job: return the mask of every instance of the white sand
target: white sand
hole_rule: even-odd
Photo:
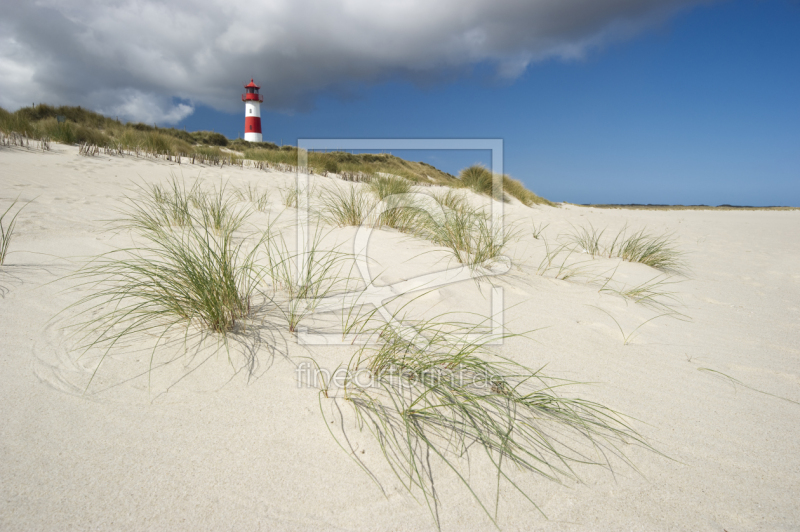
[[[301,347],[278,322],[263,329],[252,373],[234,374],[224,354],[203,361],[186,357],[147,378],[147,356],[127,345],[107,360],[86,395],[80,392],[91,361],[76,361],[57,315],[78,297],[64,277],[80,264],[79,259],[128,243],[126,236],[103,231],[135,183],[156,183],[179,171],[190,182],[200,174],[210,184],[275,186],[291,183],[294,176],[239,168],[207,168],[131,158],[78,156],[76,148],[56,145],[51,153],[0,148],[0,210],[16,197],[29,204],[22,212],[7,264],[0,268],[0,392],[2,399],[0,430],[0,530],[142,529],[215,530],[431,530],[435,527],[426,507],[413,499],[391,473],[371,436],[346,426],[353,445],[383,486],[386,496],[334,441],[322,421],[317,390],[297,387],[295,365],[308,355],[331,370],[350,359],[354,347]],[[550,223],[544,234],[552,241],[580,224],[672,232],[691,269],[674,287],[690,321],[661,317],[643,326],[628,346],[606,311],[616,318],[626,333],[657,313],[599,290],[584,277],[564,282],[535,274],[544,247],[527,230],[512,252],[516,268],[503,279],[507,326],[514,331],[538,329],[530,338],[507,339],[500,353],[532,368],[547,364],[548,375],[596,384],[573,387],[563,394],[594,400],[636,418],[635,427],[669,459],[640,448],[624,449],[641,474],[616,461],[613,474],[596,466],[576,469],[584,483],[558,485],[526,473],[514,476],[548,517],[504,486],[497,522],[506,530],[800,530],[800,353],[800,211],[631,211],[572,207],[528,209],[517,204],[505,206],[510,219]],[[382,230],[372,241],[371,254],[385,283],[440,269],[448,254],[427,243]],[[441,472],[441,525],[444,530],[492,529],[492,525],[463,487]],[[475,284],[442,288],[416,302],[437,312],[463,308],[488,313],[488,304]],[[596,274],[618,268],[615,279],[636,284],[659,274],[644,266],[596,258],[586,271]],[[493,477],[476,460],[471,477],[480,492],[492,500]],[[355,231],[341,228],[333,236],[345,242]],[[749,389],[700,367],[727,374],[754,389]],[[272,212],[283,211],[277,191],[272,195]]]

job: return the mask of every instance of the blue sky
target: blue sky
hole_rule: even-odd
[[[6,2],[0,21],[0,106],[11,111],[35,102],[82,106],[125,120],[217,131],[235,139],[243,129],[242,85],[252,77],[262,86],[264,139],[295,145],[298,138],[499,138],[504,140],[504,170],[550,200],[580,203],[654,203],[772,205],[800,205],[800,0],[381,0],[252,0],[242,3],[219,0],[140,0],[133,2],[106,2],[99,0],[40,0],[34,2]],[[489,153],[452,151],[395,154],[431,163],[452,174],[475,162],[489,163]]]
[[[783,0],[737,0],[697,6],[626,41],[609,44],[577,60],[551,59],[530,65],[520,78],[498,81],[482,63],[473,66],[470,74],[448,83],[414,84],[400,79],[362,87],[345,96],[322,93],[313,100],[313,109],[288,113],[263,111],[264,140],[294,145],[298,138],[503,138],[505,171],[548,199],[578,203],[659,203],[765,205],[800,205],[800,3]],[[235,138],[242,131],[243,113],[227,113],[200,106],[177,126],[190,129],[213,129]],[[489,163],[489,153],[394,152],[400,156],[423,160],[454,174],[473,162]],[[231,88],[231,98],[239,99],[239,87]]]

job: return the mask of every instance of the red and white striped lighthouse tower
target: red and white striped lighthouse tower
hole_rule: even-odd
[[[260,87],[254,83],[252,78],[250,83],[244,86],[246,93],[242,95],[242,101],[246,102],[245,115],[245,127],[244,140],[251,142],[262,142],[262,136],[260,110],[260,103],[263,102],[263,96],[258,94]]]

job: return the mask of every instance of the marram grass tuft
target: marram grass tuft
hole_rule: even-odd
[[[560,389],[571,383],[546,377],[541,370],[532,370],[491,353],[486,345],[496,337],[481,332],[481,326],[448,321],[441,317],[404,328],[390,323],[372,330],[378,344],[360,349],[347,367],[343,397],[355,415],[357,430],[371,432],[390,467],[407,490],[421,493],[438,528],[440,504],[436,483],[442,472],[462,482],[495,526],[502,485],[515,489],[535,507],[539,508],[519,484],[519,473],[532,473],[550,481],[580,480],[576,466],[595,465],[612,469],[615,460],[633,466],[620,449],[628,442],[653,450],[619,412],[590,401],[565,397]],[[468,468],[476,458],[490,467],[495,484],[493,501],[486,501],[485,489],[478,489]],[[320,407],[329,429],[345,451],[356,457],[346,433],[341,438],[335,433],[323,402],[329,395],[327,387],[320,392]]]

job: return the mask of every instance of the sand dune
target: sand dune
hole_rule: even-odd
[[[17,197],[24,203],[9,257],[0,270],[1,403],[0,527],[5,530],[123,529],[336,530],[432,530],[437,525],[417,492],[408,492],[387,465],[374,438],[345,415],[342,428],[375,482],[338,446],[320,409],[333,419],[341,400],[321,400],[319,390],[298,385],[298,365],[310,356],[323,368],[334,369],[350,360],[357,347],[344,345],[301,345],[274,314],[264,313],[255,329],[221,351],[216,337],[190,341],[190,353],[178,330],[163,339],[143,336],[116,346],[98,368],[98,352],[81,357],[66,326],[76,313],[69,308],[88,288],[76,289],[72,273],[90,257],[130,244],[130,235],[108,229],[138,185],[166,182],[170,175],[232,189],[255,185],[271,190],[268,210],[252,214],[250,224],[262,228],[277,216],[288,242],[293,242],[294,209],[284,208],[278,188],[294,184],[295,175],[230,167],[204,167],[128,157],[80,157],[75,147],[55,145],[51,152],[0,148],[0,210]],[[502,486],[496,523],[504,530],[794,530],[800,526],[800,270],[800,211],[682,211],[606,210],[571,206],[528,208],[514,202],[505,205],[506,220],[520,231],[509,251],[513,269],[492,279],[503,291],[506,329],[530,334],[506,339],[496,352],[530,368],[546,367],[547,375],[588,384],[571,386],[563,394],[598,402],[633,418],[632,425],[658,452],[632,444],[622,449],[635,468],[612,458],[612,470],[585,465],[574,470],[582,481],[559,484],[522,472],[512,477],[539,506],[541,513],[510,486]],[[685,272],[667,276],[647,266],[577,252],[564,259],[574,275],[559,280],[559,261],[541,275],[546,244],[553,247],[578,226],[617,231],[623,227],[672,234],[686,261]],[[429,242],[389,230],[375,230],[369,244],[370,270],[380,286],[453,266],[449,253]],[[426,293],[410,304],[417,319],[455,311],[491,313],[490,282],[465,281]],[[442,530],[494,529],[467,489],[446,471],[438,471],[439,516]],[[613,273],[609,288],[633,287],[660,277],[673,295],[671,315],[600,288]],[[497,478],[479,457],[466,469],[479,495],[493,501]],[[331,228],[325,245],[351,246],[355,228]],[[311,176],[317,188],[365,186]],[[531,237],[532,224],[547,225],[539,239]],[[490,201],[472,194],[473,204]],[[149,363],[156,343],[156,364]]]

